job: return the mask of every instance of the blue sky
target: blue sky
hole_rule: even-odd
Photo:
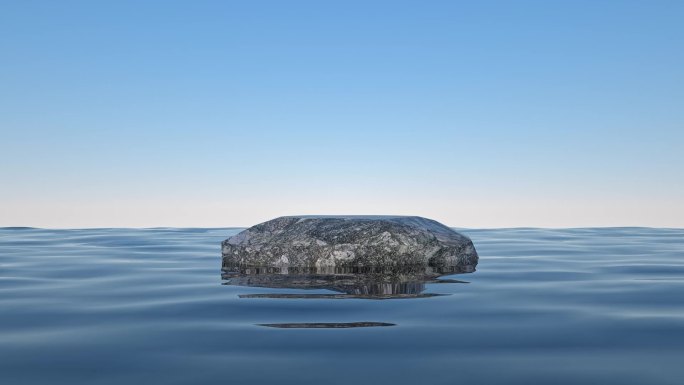
[[[0,1],[0,180],[0,226],[74,227],[147,226],[247,226],[282,214],[407,214],[427,216],[456,227],[684,226],[684,2],[675,1],[176,1]]]

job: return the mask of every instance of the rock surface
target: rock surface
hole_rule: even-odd
[[[229,238],[222,243],[223,266],[340,266],[373,266],[412,265],[439,266],[473,266],[477,264],[478,256],[471,240],[437,221],[415,216],[288,216],[278,218],[256,225]]]

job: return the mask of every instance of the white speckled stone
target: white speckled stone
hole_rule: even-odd
[[[470,239],[434,220],[412,216],[290,216],[277,218],[254,226],[222,242],[223,266],[251,265],[256,266],[367,266],[390,265],[462,266],[477,265],[478,255]]]

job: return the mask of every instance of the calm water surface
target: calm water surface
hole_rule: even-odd
[[[238,286],[222,279],[219,242],[240,229],[123,229],[53,230],[0,228],[0,384],[350,384],[682,384],[684,376],[684,229],[619,228],[550,230],[531,229],[460,230],[471,237],[481,257],[476,272],[442,277],[446,282],[426,282],[420,296],[382,300],[344,295],[328,289]]]

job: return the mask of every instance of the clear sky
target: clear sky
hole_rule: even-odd
[[[73,227],[246,226],[285,214],[406,214],[427,216],[457,227],[684,226],[684,2],[680,1],[230,1],[0,1],[0,226]]]

